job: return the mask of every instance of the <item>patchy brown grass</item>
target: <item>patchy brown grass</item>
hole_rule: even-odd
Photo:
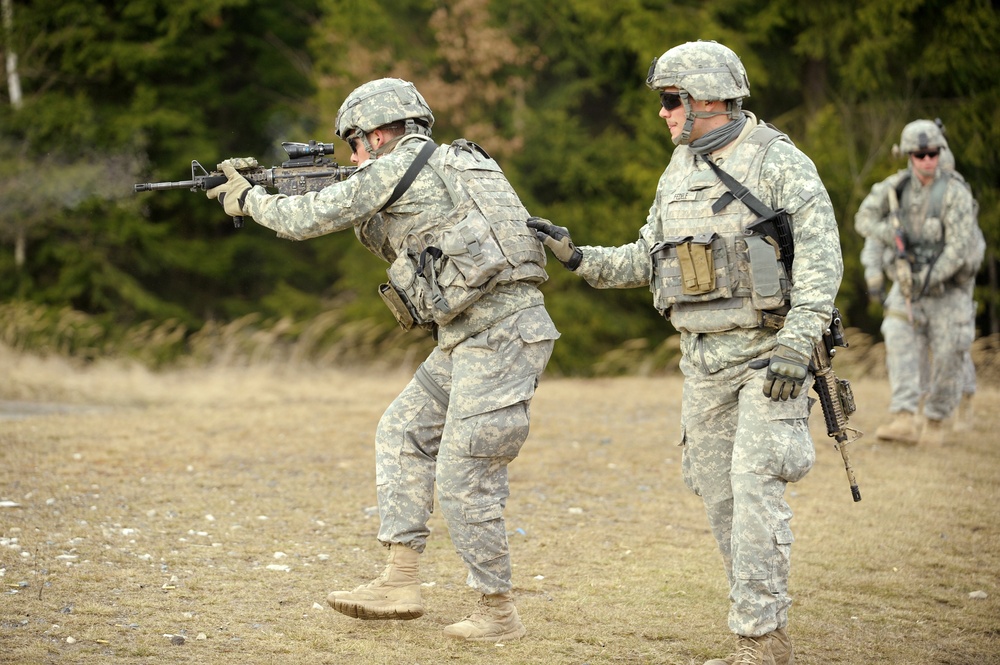
[[[45,360],[0,352],[6,379],[0,390],[0,499],[19,505],[0,508],[0,662],[23,663],[405,663],[699,663],[730,651],[725,576],[700,503],[681,483],[678,450],[680,378],[664,377],[543,381],[534,404],[532,433],[521,457],[511,466],[512,494],[507,510],[519,608],[529,631],[527,639],[503,645],[468,645],[442,639],[441,629],[472,609],[475,599],[439,515],[422,566],[428,615],[411,622],[361,622],[339,615],[324,605],[327,592],[366,582],[382,568],[383,554],[377,543],[372,438],[381,411],[409,378],[409,373],[321,370],[289,365],[148,372],[140,367],[109,363],[80,368],[53,357]],[[974,428],[940,450],[879,445],[870,434],[885,415],[889,389],[882,378],[854,380],[860,410],[852,422],[869,434],[850,448],[864,500],[853,504],[840,458],[814,413],[817,465],[789,494],[794,513],[792,634],[799,664],[939,663],[1000,663],[1000,525],[996,511],[1000,496],[1000,392],[981,385]]]

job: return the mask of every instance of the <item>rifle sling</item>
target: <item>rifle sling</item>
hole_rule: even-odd
[[[428,140],[424,144],[405,173],[397,184],[389,198],[381,207],[378,212],[382,212],[397,201],[409,188],[415,180],[419,172],[427,162],[432,154],[438,146],[433,140]]]
[[[700,155],[703,159],[729,190],[726,194],[719,198],[712,207],[713,213],[717,214],[734,200],[739,200],[761,218],[770,218],[774,216],[775,212],[756,198],[750,190],[713,162],[705,155]]]

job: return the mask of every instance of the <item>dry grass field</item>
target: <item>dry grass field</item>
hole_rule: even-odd
[[[19,356],[0,351],[0,663],[224,663],[400,663],[695,664],[728,653],[733,644],[726,627],[727,590],[722,566],[698,499],[682,485],[678,447],[679,377],[542,381],[533,408],[532,435],[511,469],[512,495],[507,509],[518,603],[529,636],[511,644],[470,645],[444,639],[440,629],[470,612],[476,600],[439,515],[422,565],[428,614],[410,622],[361,622],[339,615],[324,604],[328,591],[354,587],[380,572],[384,555],[377,543],[372,440],[377,418],[410,374],[283,367],[189,369],[156,373],[112,362],[79,368],[63,361]],[[1000,662],[1000,394],[993,386],[980,386],[977,422],[941,449],[879,445],[871,434],[885,414],[889,390],[883,379],[854,380],[859,410],[851,422],[868,434],[850,448],[864,500],[853,504],[841,461],[815,412],[812,422],[818,453],[814,471],[789,489],[794,531],[791,632],[799,665],[897,663],[956,665]]]

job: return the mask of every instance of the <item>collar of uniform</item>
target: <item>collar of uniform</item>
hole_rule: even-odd
[[[742,131],[736,139],[721,149],[709,154],[709,156],[715,164],[721,166],[732,153],[739,144],[746,140],[758,125],[758,121],[755,115],[749,111],[743,110],[744,115],[748,116],[748,120]],[[706,164],[705,168],[708,168]]]

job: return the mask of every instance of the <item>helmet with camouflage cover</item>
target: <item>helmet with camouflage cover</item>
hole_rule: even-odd
[[[365,83],[357,88],[346,98],[338,112],[335,123],[337,136],[349,142],[357,138],[367,143],[366,134],[380,127],[399,121],[405,122],[405,133],[418,133],[430,136],[434,120],[431,110],[423,97],[412,83],[396,78],[384,78]]]
[[[698,41],[682,44],[670,49],[652,62],[647,78],[647,84],[653,91],[673,87],[685,91],[697,101],[725,101],[741,99],[750,95],[749,86],[745,69],[739,57],[729,48],[714,41]]]
[[[676,144],[688,144],[695,119],[723,115],[735,120],[741,116],[742,99],[750,95],[749,85],[745,69],[739,57],[729,48],[714,41],[698,41],[675,46],[651,63],[645,83],[654,91],[661,91],[667,88],[677,88],[685,110],[686,120],[680,135],[674,139]],[[726,112],[694,111],[690,103],[691,99],[708,102],[726,101]]]
[[[921,119],[908,123],[902,131],[899,146],[899,153],[908,154],[923,150],[940,150],[949,146],[940,125],[932,120]]]

